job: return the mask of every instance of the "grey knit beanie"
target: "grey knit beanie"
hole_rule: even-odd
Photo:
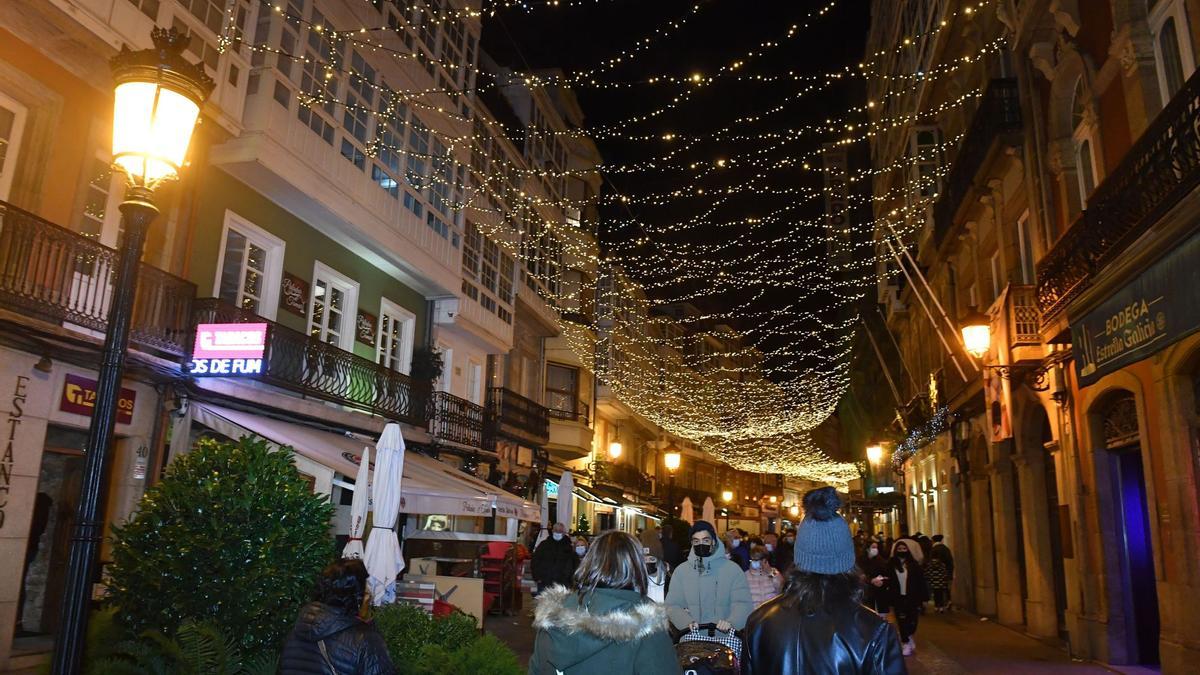
[[[808,492],[803,499],[805,516],[797,531],[795,547],[795,562],[798,569],[806,572],[831,575],[849,572],[856,564],[854,545],[848,524],[837,512],[842,503],[833,487],[824,487]]]

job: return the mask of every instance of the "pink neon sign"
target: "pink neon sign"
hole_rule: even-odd
[[[193,352],[193,360],[208,359],[262,359],[265,352],[267,327],[267,323],[235,323],[233,324],[201,324],[197,325],[195,344]]]

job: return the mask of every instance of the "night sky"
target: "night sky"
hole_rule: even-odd
[[[668,38],[655,38],[653,46],[599,77],[605,81],[638,82],[657,75],[708,74],[755,49],[763,40],[779,40],[783,45],[747,62],[740,72],[751,74],[821,74],[856,66],[862,60],[869,18],[866,0],[843,0],[793,39],[782,39],[789,28],[825,3],[776,0],[702,0],[702,8]],[[483,47],[500,63],[518,70],[558,67],[570,73],[595,67],[671,21],[688,15],[694,3],[671,0],[598,0],[571,7],[537,6],[532,12],[510,7],[483,21]],[[739,133],[756,135],[844,117],[846,107],[864,102],[862,79],[850,79],[812,95],[796,98],[797,82],[737,82],[726,78],[698,90],[689,101],[658,118],[629,127],[627,133],[660,135],[667,133],[707,136],[741,116],[753,115],[793,100],[784,110],[757,123],[739,125]],[[635,227],[613,225],[616,220],[639,220],[664,227],[687,220],[712,205],[711,193],[744,182],[754,169],[735,168],[712,174],[700,184],[707,194],[679,200],[665,206],[613,205],[602,211],[601,243],[642,237]],[[661,84],[614,90],[583,86],[574,88],[590,126],[605,125],[660,108],[681,90],[681,86]],[[796,218],[817,219],[823,214],[824,201],[785,195],[743,194],[717,209],[710,217],[713,222],[760,216],[786,205],[794,206]],[[676,189],[690,183],[693,175],[685,170],[665,170],[648,173],[606,175],[606,190],[634,196]],[[596,140],[607,163],[624,164],[652,160],[671,149],[671,142],[603,138]],[[680,159],[708,168],[716,158],[742,155],[776,141],[753,138],[734,142],[709,141],[701,143]],[[771,187],[821,186],[820,174],[787,169],[772,171],[767,182]],[[767,154],[772,160],[814,152],[820,143],[838,139],[836,135],[810,135]],[[657,235],[656,240],[718,241],[737,232],[727,229],[707,228],[678,235]],[[708,311],[721,311],[737,300],[709,283],[697,304]],[[757,271],[739,267],[737,251],[722,259],[704,261],[731,274],[753,274]],[[757,229],[753,238],[770,239],[791,227],[783,222]],[[810,250],[791,250],[786,253],[817,259],[824,255],[824,246],[814,244]],[[786,296],[763,298],[764,305],[786,303]]]

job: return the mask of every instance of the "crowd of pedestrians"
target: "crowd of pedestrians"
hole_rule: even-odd
[[[670,528],[649,528],[635,536],[613,530],[589,540],[581,535],[572,540],[563,525],[557,523],[533,551],[532,570],[538,588],[534,627],[538,630],[530,675],[569,673],[681,673],[673,644],[702,639],[723,643],[740,659],[740,673],[904,673],[904,657],[915,653],[918,624],[930,598],[935,612],[949,611],[954,559],[942,535],[902,534],[898,540],[860,530],[855,536],[838,510],[841,504],[833,488],[821,488],[804,496],[805,517],[798,527],[756,536],[734,527],[720,536],[712,523],[700,520],[691,525],[688,542],[675,542]]]

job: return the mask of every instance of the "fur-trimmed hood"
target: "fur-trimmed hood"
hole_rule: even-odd
[[[561,586],[553,586],[541,592],[537,598],[533,624],[537,633],[528,671],[530,675],[620,675],[636,673],[659,675],[679,675],[680,670],[668,631],[667,613],[664,605],[649,600],[633,590],[597,589],[581,598],[576,592]]]
[[[581,604],[575,592],[563,586],[553,586],[537,596],[533,627],[544,630],[556,629],[569,634],[586,633],[611,642],[628,642],[646,637],[655,632],[667,630],[667,616],[665,606],[643,598],[637,592],[609,589],[598,589]]]

